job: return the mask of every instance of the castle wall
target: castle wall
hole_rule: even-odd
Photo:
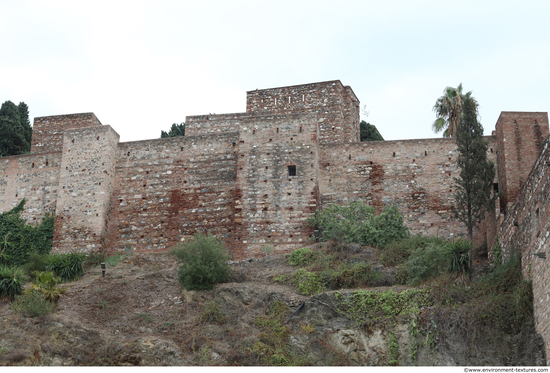
[[[234,218],[234,199],[236,180],[236,152],[238,140],[238,133],[223,133],[223,134],[204,136],[190,136],[122,143],[118,147],[115,185],[111,200],[112,210],[108,234],[108,247],[112,249],[131,248],[138,251],[167,249],[184,240],[190,240],[197,231],[208,231],[224,239],[229,248],[233,248]]]
[[[359,141],[359,101],[349,86],[343,86],[340,80],[294,86],[251,91],[247,92],[247,100],[246,113],[251,114],[274,114],[297,113],[316,113],[318,117],[319,129],[319,144],[355,142]]]
[[[502,192],[501,205],[501,210],[505,211],[508,204],[513,202],[517,198],[520,191],[531,170],[531,165],[533,165],[538,157],[542,149],[542,145],[549,133],[548,118],[547,113],[538,112],[502,112],[496,124],[496,132],[499,143],[498,144],[499,152],[498,159],[500,172],[499,173],[500,180],[499,185]]]
[[[108,249],[112,250],[131,249],[138,251],[163,250],[190,239],[198,231],[208,231],[223,238],[236,259],[261,256],[266,245],[273,245],[274,252],[285,252],[305,245],[313,229],[305,222],[317,208],[362,199],[381,210],[386,205],[397,205],[411,233],[454,237],[467,235],[466,226],[454,220],[451,208],[454,202],[454,178],[458,177],[456,144],[453,139],[429,139],[359,143],[359,102],[350,87],[338,81],[318,83],[247,92],[246,113],[186,117],[186,137],[119,143],[119,135],[109,126],[103,126],[93,113],[76,114],[35,118],[31,154],[0,158],[0,212],[9,211],[24,197],[28,201],[22,216],[32,222],[39,221],[46,212],[56,210],[53,251]],[[497,164],[498,175],[495,183],[503,194],[494,211],[474,231],[474,246],[487,242],[489,249],[498,235],[505,260],[515,249],[522,254],[523,277],[533,280],[536,327],[547,343],[547,356],[550,352],[550,293],[547,283],[550,273],[550,166],[550,144],[542,142],[549,134],[547,113],[502,112],[496,126],[496,135],[485,137],[489,143],[488,158]]]
[[[58,196],[58,187],[61,159],[61,152],[56,153],[49,153],[22,155],[0,158],[0,213],[8,211],[15,207],[24,197],[26,200],[25,209],[21,216],[30,222],[37,223],[41,220],[45,213],[54,213]]]
[[[195,136],[217,134],[232,132],[239,132],[241,125],[243,119],[250,116],[248,113],[234,113],[232,114],[216,114],[193,116],[186,116],[186,128],[185,130],[186,136]]]
[[[63,144],[63,135],[66,130],[102,125],[101,123],[93,113],[80,113],[78,114],[60,115],[54,116],[38,117],[34,119],[33,130],[31,144],[31,153],[61,152]]]
[[[242,124],[239,141],[239,148],[236,199],[235,204],[236,242],[234,250],[238,259],[259,256],[266,245],[274,245],[275,252],[285,252],[305,245],[313,230],[305,221],[317,208],[317,186],[318,148],[316,140],[318,135],[317,115],[307,114],[273,115],[246,119]],[[296,173],[293,177],[289,168],[295,168]]]
[[[115,177],[116,153],[119,136],[110,126],[94,126],[82,128],[65,130],[63,140],[63,147],[56,212],[53,245],[53,251],[89,250],[96,250],[105,248],[106,229],[110,214],[110,198]]]
[[[548,140],[543,146],[543,151],[533,167],[515,201],[509,205],[505,218],[498,231],[499,242],[502,250],[503,258],[507,259],[514,251],[520,253],[522,258],[522,269],[524,278],[532,280],[533,288],[535,324],[537,332],[541,334],[546,344],[546,354],[550,357],[550,289],[548,281],[550,277],[550,171],[548,160],[550,156],[550,147]]]
[[[346,204],[361,199],[381,210],[388,205],[397,205],[411,234],[438,235],[444,237],[462,236],[468,233],[463,224],[455,220],[450,208],[454,203],[454,178],[458,177],[460,171],[456,165],[457,150],[454,138],[364,142],[339,145],[322,145],[320,151],[319,185],[321,204],[325,206],[333,203]],[[491,136],[485,138],[489,143],[487,157],[495,162],[496,139]],[[485,239],[481,234],[477,239],[477,245]]]

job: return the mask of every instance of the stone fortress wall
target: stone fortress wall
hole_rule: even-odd
[[[0,158],[0,213],[9,210],[24,198],[28,199],[23,216],[33,222],[39,221],[47,211],[56,213],[53,251],[105,249],[112,250],[131,249],[137,251],[164,250],[189,239],[198,231],[209,231],[225,240],[235,259],[258,257],[265,245],[272,245],[275,252],[286,252],[306,244],[313,230],[305,222],[317,208],[362,199],[380,210],[387,205],[397,205],[412,233],[457,237],[466,236],[466,227],[451,216],[454,178],[458,176],[456,146],[453,139],[428,139],[370,142],[359,142],[359,102],[351,88],[337,80],[325,82],[247,92],[246,113],[186,117],[186,137],[120,143],[118,134],[108,125],[102,125],[93,113],[74,114],[35,118],[31,154]],[[522,252],[525,277],[533,279],[537,329],[550,343],[550,297],[545,280],[550,270],[545,258],[550,230],[550,203],[548,197],[550,181],[547,113],[502,112],[492,136],[485,137],[489,144],[487,156],[498,166],[493,188],[502,192],[495,209],[475,231],[475,244],[491,247],[497,236],[506,257],[514,249]]]

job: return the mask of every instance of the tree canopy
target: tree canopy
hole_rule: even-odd
[[[456,88],[450,87],[446,87],[442,96],[438,98],[433,108],[436,114],[437,118],[432,125],[432,129],[437,133],[443,131],[443,137],[455,137],[463,109],[463,103],[469,99],[474,105],[476,115],[477,113],[477,101],[471,96],[472,92],[463,93],[462,83]]]
[[[28,107],[23,101],[17,105],[10,101],[5,101],[0,108],[0,156],[7,156],[28,153],[30,149],[32,134],[32,128],[30,124]]]
[[[363,121],[360,122],[360,141],[384,141],[384,139],[378,131],[375,126],[363,120]]]
[[[477,103],[473,98],[469,97],[462,101],[463,109],[456,135],[457,150],[458,150],[457,164],[461,171],[459,177],[454,179],[456,188],[455,201],[456,205],[454,209],[455,215],[458,220],[466,224],[470,241],[473,237],[473,227],[485,217],[485,213],[493,209],[497,195],[492,195],[492,188],[495,175],[495,168],[493,162],[487,159],[487,143],[483,138],[483,128],[477,119]]]
[[[181,124],[173,123],[169,131],[167,132],[161,130],[161,138],[174,137],[181,136],[185,136],[185,123],[182,122]]]

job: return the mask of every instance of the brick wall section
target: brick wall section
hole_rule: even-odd
[[[64,131],[71,129],[102,125],[101,123],[93,113],[81,113],[79,114],[60,115],[54,116],[38,117],[34,119],[33,130],[31,144],[31,153],[61,152],[63,143],[63,135]]]
[[[421,234],[438,235],[443,237],[462,236],[467,234],[466,226],[454,220],[450,207],[454,204],[454,178],[459,176],[459,170],[456,165],[457,150],[454,139],[423,139],[417,140],[365,142],[360,143],[337,145],[322,145],[320,151],[319,189],[322,206],[329,205],[333,203],[344,204],[361,199],[374,206],[379,210],[388,205],[397,205],[412,234]],[[490,136],[485,138],[489,143],[488,158],[495,161],[495,138]],[[479,235],[476,244],[484,241],[484,235]]]
[[[521,253],[523,276],[533,281],[535,325],[537,332],[541,334],[546,343],[546,354],[550,357],[550,288],[548,280],[550,275],[550,168],[548,164],[550,157],[550,146],[547,141],[543,147],[543,151],[525,181],[516,201],[509,206],[506,216],[498,231],[499,240],[505,260],[515,250]],[[536,253],[545,255],[546,259],[537,256]]]
[[[167,249],[184,240],[190,240],[197,231],[208,231],[224,239],[230,249],[233,245],[234,219],[234,197],[236,181],[236,155],[238,139],[238,133],[226,133],[218,135],[168,138],[119,144],[115,189],[112,195],[112,213],[108,236],[109,249],[123,249],[127,247],[137,251]]]
[[[501,210],[505,212],[507,205],[516,199],[533,165],[541,152],[541,147],[543,142],[549,134],[548,121],[548,117],[547,113],[541,112],[502,112],[496,124],[496,130],[498,141],[499,154],[498,157],[499,166],[500,188],[503,194],[501,200]]]
[[[11,210],[14,207],[24,198],[26,199],[25,209],[21,216],[30,222],[37,223],[41,220],[45,213],[51,213],[55,212],[61,160],[61,153],[44,153],[42,154],[36,154],[13,156],[0,158],[0,213]]]
[[[247,92],[247,100],[246,113],[251,114],[279,114],[304,112],[317,114],[319,125],[319,140],[321,144],[330,143],[359,142],[359,101],[349,86],[343,86],[339,80],[325,82],[294,86],[251,91]]]
[[[96,126],[64,131],[63,154],[61,166],[56,212],[53,251],[86,250],[86,251],[105,248],[106,229],[110,215],[110,202],[115,176],[115,170],[117,155],[117,144],[120,136],[109,126]]]
[[[317,207],[317,180],[318,158],[317,135],[318,137],[317,116],[313,114],[291,114],[250,118],[242,124],[239,142],[239,147],[236,200],[235,204],[236,240],[235,253],[238,258],[256,257],[262,254],[261,249],[266,245],[274,245],[275,252],[285,252],[305,245],[313,229],[305,224],[305,219],[313,213]],[[289,176],[289,166],[296,167],[296,176]]]

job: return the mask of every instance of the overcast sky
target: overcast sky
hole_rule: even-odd
[[[366,120],[375,125],[386,140],[438,137],[430,128],[435,118],[432,107],[446,86],[456,86],[462,82],[465,91],[472,91],[479,103],[481,120],[487,134],[491,133],[501,111],[549,111],[550,104],[550,1],[344,1],[255,0],[251,1],[73,1],[2,1],[0,5],[0,101],[27,102],[32,117],[93,111],[103,124],[110,124],[124,141],[157,138],[175,122],[182,123],[187,115],[244,112],[246,91],[338,79],[350,86],[369,113]]]

